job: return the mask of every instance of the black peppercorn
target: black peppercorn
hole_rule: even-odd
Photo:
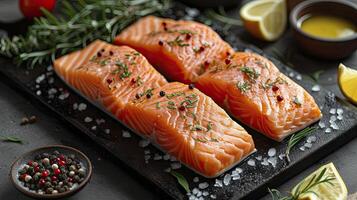
[[[195,88],[194,84],[189,84],[189,89],[194,89]]]
[[[160,91],[159,95],[162,97],[165,96],[165,92],[164,91]]]

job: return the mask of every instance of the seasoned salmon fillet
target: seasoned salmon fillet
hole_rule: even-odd
[[[149,88],[157,88],[167,83],[164,77],[154,69],[142,55],[135,50],[129,47],[112,45],[102,41],[97,40],[92,43],[82,50],[66,55],[54,61],[54,68],[56,72],[63,80],[86,96],[103,106],[114,115],[118,117],[121,112],[129,100],[135,98],[135,96],[143,94]]]
[[[271,138],[277,141],[281,141],[290,134],[304,128],[320,119],[322,115],[318,106],[311,95],[304,89],[279,71],[274,64],[267,59],[254,53],[245,53],[241,52],[234,54],[222,62],[217,62],[204,74],[197,79],[196,87],[206,94],[211,97],[229,113],[243,123]]]
[[[129,126],[133,129],[148,136],[153,143],[158,145],[162,149],[175,157],[187,166],[205,177],[215,177],[232,167],[255,150],[252,137],[239,125],[230,118],[226,112],[215,103],[212,99],[196,89],[191,88],[184,84],[176,82],[172,82],[161,87],[149,89],[145,94],[149,94],[136,99],[129,103],[121,114],[120,118]]]
[[[170,19],[160,18],[152,16],[148,16],[138,20],[138,21],[121,32],[115,39],[115,44],[122,45],[127,45],[142,53],[157,70],[170,80],[177,81],[184,83],[190,83],[195,81],[197,77],[205,71],[214,60],[220,60],[225,58],[234,52],[230,45],[223,41],[218,34],[209,27],[200,23],[192,21],[177,21]]]

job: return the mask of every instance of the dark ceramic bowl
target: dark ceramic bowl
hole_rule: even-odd
[[[290,21],[293,31],[294,37],[301,48],[307,53],[314,56],[325,59],[338,59],[346,57],[354,52],[357,48],[357,34],[347,37],[335,39],[329,39],[321,38],[307,34],[300,29],[299,24],[301,18],[308,15],[321,14],[332,15],[345,18],[353,23],[357,26],[357,5],[351,1],[345,0],[309,0],[300,3],[294,8],[290,14]]]
[[[219,6],[228,7],[232,6],[236,6],[242,2],[241,0],[179,0],[186,4],[190,6],[192,6],[202,8],[215,8]]]
[[[60,145],[54,145],[50,146],[47,146],[35,149],[31,151],[24,154],[13,163],[11,169],[10,175],[10,179],[16,188],[18,190],[27,196],[38,199],[58,199],[67,197],[71,196],[76,193],[83,189],[90,179],[92,174],[92,166],[90,161],[88,157],[78,150],[71,147]],[[68,191],[63,193],[53,194],[39,194],[35,192],[30,190],[22,185],[22,184],[18,179],[18,172],[20,168],[30,160],[33,160],[36,155],[43,153],[50,153],[56,150],[65,155],[74,154],[76,158],[77,158],[86,169],[87,174],[86,175],[83,182],[82,182],[76,187]]]

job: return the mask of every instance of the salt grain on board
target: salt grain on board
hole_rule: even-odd
[[[320,121],[319,124],[318,124],[321,129],[325,128],[326,126],[326,124],[324,122]]]
[[[312,143],[306,143],[303,145],[307,148],[311,148],[312,147]]]
[[[274,148],[270,148],[268,151],[268,156],[271,157],[275,156],[276,154],[276,149]]]
[[[244,171],[240,168],[238,167],[234,170],[237,171],[238,173],[242,173]]]
[[[253,159],[249,159],[247,163],[249,166],[255,166],[255,161]]]
[[[287,156],[284,154],[279,154],[279,156],[278,156],[280,160],[282,160]]]
[[[310,89],[314,92],[319,92],[321,89],[319,85],[315,85]]]
[[[300,81],[301,79],[302,81],[302,77],[299,73],[296,77],[296,79]]]
[[[85,103],[80,103],[78,106],[78,110],[81,111],[82,111],[86,110],[87,106]]]
[[[337,118],[339,121],[343,120],[343,116],[342,115],[338,115]]]
[[[326,128],[325,133],[331,133],[332,129],[331,131],[331,128]]]
[[[217,187],[223,187],[223,184],[221,180],[217,179],[216,178],[214,186]]]
[[[232,178],[230,174],[226,174],[223,179],[224,186],[225,184],[226,186],[230,184],[231,178]]]
[[[164,160],[169,160],[170,159],[170,155],[169,154],[165,154],[163,157]]]
[[[126,138],[130,138],[131,136],[130,132],[126,131],[123,131],[122,133],[122,137]]]
[[[209,194],[209,192],[205,191],[201,194],[204,196],[208,196]]]
[[[216,199],[217,198],[216,195],[212,194],[210,195],[211,199]]]
[[[40,96],[42,94],[41,90],[37,90],[36,93],[36,95]]]
[[[78,104],[76,103],[74,103],[72,107],[74,109],[72,110],[77,110],[78,108]]]
[[[316,142],[317,139],[316,136],[309,136],[307,139],[308,144],[309,143],[313,143]]]
[[[90,117],[85,117],[84,122],[88,123],[93,121],[94,120]]]
[[[254,158],[256,158],[256,160],[261,161],[262,160],[262,156],[258,156]]]
[[[101,118],[102,119],[96,119],[96,123],[99,125],[106,122],[105,121],[105,120]]]
[[[107,134],[110,134],[110,129],[106,129],[103,131]]]
[[[45,78],[45,74],[41,74],[43,75],[38,76],[35,81],[37,83],[41,83]]]
[[[335,108],[331,108],[329,112],[331,114],[336,114],[336,109]]]
[[[299,148],[301,151],[305,151],[305,146],[302,146]]]
[[[268,161],[275,169],[277,162],[277,157],[270,157],[269,159],[268,157]]]
[[[97,128],[97,126],[93,126],[92,125],[91,130],[95,131]]]
[[[342,115],[344,111],[343,110],[342,108],[338,108],[336,112],[338,115]]]
[[[331,128],[335,130],[339,130],[339,127],[336,123],[332,123],[330,126]]]
[[[139,147],[143,147],[141,148],[147,147],[150,143],[150,141],[148,140],[143,139],[139,141]]]
[[[269,164],[267,157],[266,159],[265,157],[261,163],[263,166],[268,166]]]
[[[162,156],[156,153],[155,154],[153,160],[157,160],[155,161],[159,160],[162,160]]]
[[[179,162],[174,162],[176,163],[171,163],[171,168],[175,170],[176,169],[180,169],[181,167],[181,163]]]
[[[202,182],[204,183],[201,183],[198,185],[199,189],[203,189],[201,190],[208,188],[209,186],[210,185],[206,182]]]
[[[199,177],[194,177],[193,180],[193,182],[197,183],[198,181],[199,183]]]

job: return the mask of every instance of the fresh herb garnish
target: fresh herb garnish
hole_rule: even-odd
[[[207,126],[207,130],[205,131],[209,132],[212,128],[213,123],[212,122],[208,122]]]
[[[165,96],[169,99],[173,99],[172,98],[180,96],[185,95],[185,93],[181,91],[180,92],[176,92],[169,94],[168,94]]]
[[[160,102],[157,102],[156,104],[156,108],[158,109],[162,108],[160,106]]]
[[[188,30],[179,30],[176,32],[179,32],[181,34],[193,34],[191,35],[196,34],[195,32]]]
[[[319,195],[313,191],[311,190],[315,187],[320,184],[326,183],[331,185],[331,186],[335,185],[331,182],[336,179],[335,178],[330,176],[325,176],[327,169],[328,168],[324,168],[318,175],[315,174],[307,184],[303,187],[303,182],[299,183],[296,190],[291,194],[288,196],[282,196],[280,192],[278,190],[274,189],[268,189],[270,194],[271,194],[272,200],[296,200],[303,195],[310,193],[312,193],[319,197]]]
[[[238,82],[236,85],[238,89],[240,89],[241,92],[244,93],[248,91],[249,89],[250,91],[251,85],[247,82],[245,82],[241,83],[243,82]]]
[[[191,131],[199,131],[203,130],[203,127],[202,126],[198,124],[194,124],[191,129]]]
[[[316,129],[316,127],[307,127],[299,132],[292,135],[289,140],[285,154],[288,161],[289,163],[290,161],[290,156],[289,158],[290,151],[292,148],[304,138],[308,135],[315,131]]]
[[[311,76],[314,81],[317,82],[318,82],[321,74],[324,73],[324,70],[319,70],[315,72],[311,75]]]
[[[0,136],[0,139],[4,142],[9,142],[22,144],[23,142],[20,138],[13,136]]]
[[[13,59],[19,64],[26,64],[30,69],[37,65],[46,66],[58,57],[82,48],[94,40],[99,39],[109,42],[112,42],[116,35],[133,22],[141,17],[166,10],[170,5],[168,0],[144,0],[136,1],[128,0],[106,1],[80,0],[78,1],[71,1],[72,5],[66,1],[61,1],[63,6],[58,17],[43,9],[44,17],[36,18],[33,25],[29,26],[28,31],[24,36],[15,36],[11,38],[3,37],[0,40],[0,55]]]
[[[115,62],[115,66],[116,64],[119,68],[112,72],[115,74],[120,73],[119,77],[122,79],[127,78],[132,74],[128,69],[128,66],[124,63],[118,60],[118,61]]]
[[[172,109],[176,109],[177,108],[175,104],[176,103],[172,101],[168,101],[167,105],[168,103],[167,108]]]
[[[261,87],[265,90],[272,88],[274,85],[279,84],[287,84],[287,81],[284,79],[280,77],[277,77],[273,82],[269,79],[267,79],[265,83],[261,83]]]
[[[137,86],[141,86],[143,83],[141,76],[137,76],[136,80],[135,81],[137,85]]]
[[[253,80],[257,79],[260,75],[261,74],[254,69],[255,68],[246,67],[242,67],[241,66],[240,71],[244,73],[252,80]]]
[[[193,138],[193,140],[195,140],[197,142],[206,143],[207,141],[208,140],[204,140],[199,138]]]
[[[170,174],[176,178],[178,182],[182,187],[182,189],[183,187],[188,194],[190,191],[189,185],[188,182],[184,176],[179,173],[175,171],[170,171]]]
[[[178,35],[174,40],[166,42],[169,44],[167,45],[174,46],[178,46],[180,47],[189,46],[189,44],[185,43],[184,42]]]
[[[296,96],[295,95],[293,102],[294,103],[299,106],[301,106],[301,103],[298,97]]]

